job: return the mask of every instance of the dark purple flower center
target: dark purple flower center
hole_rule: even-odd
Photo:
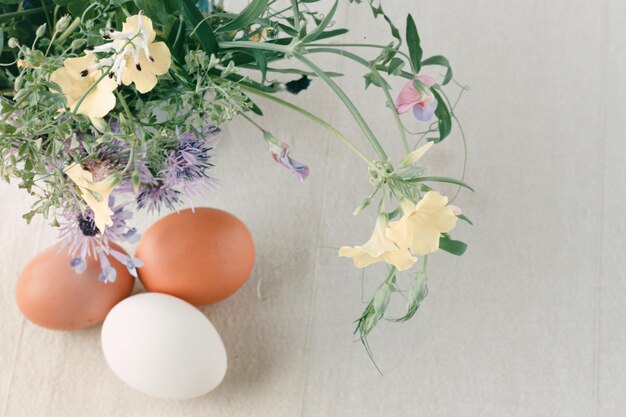
[[[81,214],[78,218],[79,227],[84,236],[92,237],[98,234],[100,230],[96,226],[94,220],[90,218],[86,218]]]

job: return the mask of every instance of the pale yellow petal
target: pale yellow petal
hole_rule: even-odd
[[[105,228],[113,225],[112,215],[114,214],[108,204],[109,196],[108,194],[104,195],[100,195],[96,198],[89,190],[83,189],[82,194],[84,200],[94,213],[94,222],[97,228],[102,232],[104,232]]]
[[[142,69],[157,75],[162,75],[167,73],[171,65],[171,54],[169,49],[164,42],[157,42],[149,45],[150,53],[154,59],[154,63],[145,57],[145,52],[141,52],[140,57],[140,62]]]
[[[414,255],[421,256],[436,251],[439,247],[440,230],[431,225],[416,221],[411,221],[411,229],[412,234],[411,251]]]
[[[448,202],[448,198],[435,191],[428,191],[424,196],[418,203],[416,207],[417,211],[423,210],[424,211],[428,211],[437,210],[441,208],[446,206]]]
[[[141,16],[143,29],[147,36],[147,39],[149,43],[154,41],[156,34],[153,29],[153,25],[151,19],[144,15]],[[138,23],[139,15],[135,15],[128,17],[123,25],[122,31],[126,33],[130,33],[135,34],[138,30]]]
[[[379,262],[384,260],[377,257],[372,256],[360,247],[341,247],[339,253],[339,257],[347,257],[352,258],[354,263],[356,267],[360,269],[368,266],[374,263]]]
[[[91,54],[88,54],[81,57],[73,58],[68,58],[64,60],[64,66],[67,70],[69,75],[76,80],[81,80],[85,78],[81,76],[81,72],[95,64],[97,62],[95,56]]]
[[[401,250],[397,250],[388,252],[384,255],[385,262],[394,266],[401,271],[405,271],[411,267],[417,262],[417,258],[411,255],[408,250]]]
[[[67,107],[71,108],[75,105],[77,100],[87,88],[84,88],[84,83],[78,82],[70,76],[67,70],[63,67],[53,71],[50,77],[50,81],[58,85],[66,99],[66,103]]]
[[[404,216],[404,217],[397,221],[390,222],[389,227],[386,232],[386,237],[395,243],[399,248],[406,249],[410,248],[412,240],[412,234],[409,225],[407,224],[408,216]]]
[[[444,207],[436,211],[430,213],[420,218],[424,221],[438,229],[441,232],[446,233],[452,230],[456,225],[458,218],[451,209],[447,207]]]
[[[99,88],[100,84],[87,95],[76,111],[77,114],[81,114],[91,118],[100,118],[105,116],[115,107],[116,99],[112,91],[105,88]],[[101,83],[105,81],[106,80],[102,80]]]

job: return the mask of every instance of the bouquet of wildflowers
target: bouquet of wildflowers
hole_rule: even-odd
[[[349,44],[339,41],[347,29],[333,27],[337,2],[328,10],[319,10],[316,0],[253,0],[239,13],[229,13],[220,3],[190,0],[0,0],[0,92],[0,175],[35,197],[33,208],[22,216],[28,221],[39,214],[60,230],[60,237],[72,256],[72,267],[80,274],[89,256],[97,256],[103,269],[100,278],[105,284],[116,279],[109,257],[119,259],[135,276],[143,262],[114,249],[110,243],[131,242],[139,236],[131,221],[137,211],[175,210],[189,195],[210,191],[213,141],[223,123],[240,116],[255,124],[275,161],[305,181],[309,168],[291,157],[290,149],[257,122],[263,113],[256,100],[270,100],[314,121],[346,145],[366,166],[372,189],[354,214],[372,206],[375,226],[371,239],[360,246],[340,248],[340,256],[352,258],[357,269],[382,261],[389,270],[356,324],[362,341],[384,315],[393,294],[401,292],[407,304],[406,315],[396,320],[407,320],[415,313],[426,293],[427,255],[440,249],[460,256],[467,246],[449,235],[459,220],[470,221],[435,188],[437,183],[452,183],[469,189],[462,179],[427,176],[418,159],[450,135],[455,119],[454,106],[443,89],[454,79],[447,59],[439,55],[423,58],[418,31],[410,14],[402,33],[377,0],[350,0],[354,7],[367,7],[390,26],[390,39],[382,44]],[[317,55],[336,54],[363,65],[365,87],[379,88],[397,124],[397,140],[402,141],[406,154],[400,161],[392,161],[360,112],[334,79],[341,75],[323,70],[315,63]],[[328,86],[354,118],[372,149],[363,150],[326,121],[285,99],[281,91],[297,94],[306,89],[314,78]],[[402,292],[396,282],[398,271],[412,271],[412,287]],[[402,113],[410,113],[425,126],[419,133],[406,129]],[[387,78],[402,77],[407,82],[398,94],[393,94]],[[421,73],[426,67],[433,67],[434,77]],[[295,65],[275,67],[276,61],[287,61]],[[457,84],[459,97],[464,88]]]

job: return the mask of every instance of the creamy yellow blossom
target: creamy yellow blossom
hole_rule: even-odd
[[[92,173],[82,168],[80,164],[75,163],[66,168],[64,171],[68,176],[79,188],[82,194],[83,199],[94,213],[94,222],[97,228],[102,232],[104,231],[106,226],[112,226],[113,222],[111,217],[114,213],[109,206],[109,197],[118,181],[116,177],[112,176],[101,181],[95,182]]]
[[[441,233],[447,233],[455,227],[457,218],[453,211],[447,205],[449,199],[435,191],[430,191],[413,207],[404,207],[404,216],[398,221],[390,222],[387,232],[387,237],[396,243],[399,247],[409,249],[413,255],[420,256],[436,251],[439,247],[439,240]]]
[[[395,266],[398,270],[403,271],[414,265],[418,258],[412,257],[407,248],[401,249],[391,240],[386,236],[387,230],[387,217],[384,215],[379,215],[373,234],[369,240],[362,246],[340,248],[339,256],[352,258],[357,268],[363,268],[375,263],[383,261],[391,265]]]
[[[54,71],[51,75],[50,80],[58,85],[66,99],[67,107],[79,114],[85,115],[90,118],[100,118],[105,116],[115,107],[116,101],[114,91],[117,85],[114,80],[105,77],[97,83],[85,98],[77,109],[75,108],[83,94],[96,83],[97,79],[103,74],[101,69],[94,70],[85,75],[85,69],[96,66],[97,62],[96,58],[92,55],[84,55],[86,56],[75,58],[67,58],[64,62],[64,66]]]
[[[157,76],[166,74],[171,66],[171,54],[165,42],[154,42],[156,35],[151,20],[143,14],[128,17],[123,25],[121,39],[114,40],[115,45],[119,52],[113,70],[118,74],[125,85],[135,84],[136,89],[141,93],[146,93],[153,89],[157,82]],[[122,38],[129,35],[130,39]]]

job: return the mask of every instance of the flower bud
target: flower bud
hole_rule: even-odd
[[[45,33],[47,25],[45,22],[44,24],[43,24],[37,28],[36,32],[36,36],[38,37],[42,37]]]
[[[8,43],[8,47],[11,48],[17,48],[21,45],[19,45],[19,41],[15,38],[13,37],[9,39]]]
[[[66,29],[66,28],[69,24],[71,19],[70,15],[67,14],[63,16],[57,21],[56,28],[55,27],[56,32],[60,32]]]

